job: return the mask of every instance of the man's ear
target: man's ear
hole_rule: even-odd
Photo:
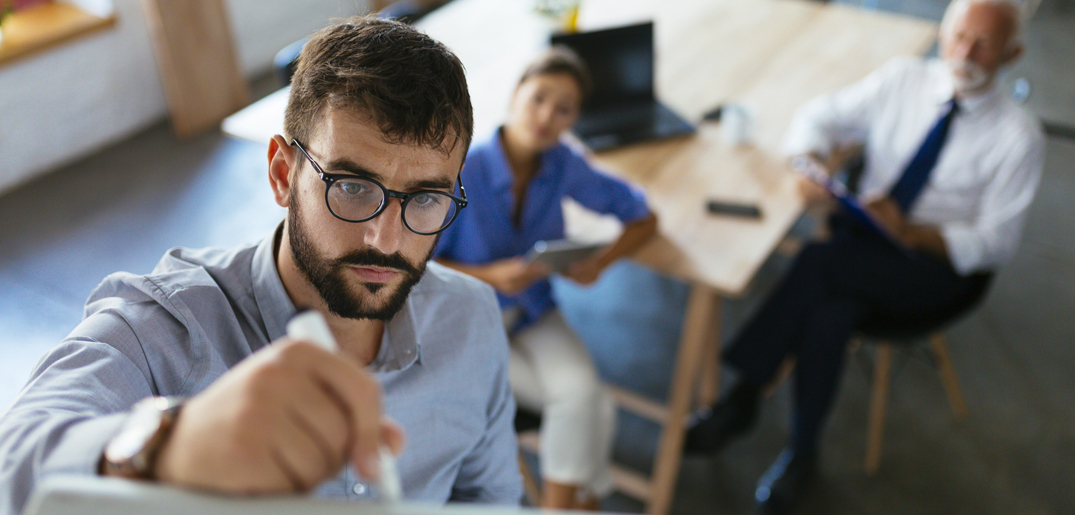
[[[1014,62],[1021,56],[1023,52],[1023,48],[1022,44],[1015,44],[1008,52],[1004,60],[1003,65],[1008,65]]]
[[[281,135],[274,135],[269,143],[268,154],[268,172],[270,185],[273,191],[276,203],[282,207],[289,208],[291,189],[291,174],[294,152]]]

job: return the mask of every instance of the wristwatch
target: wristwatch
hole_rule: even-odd
[[[103,475],[123,477],[133,479],[153,479],[156,458],[174,427],[185,398],[179,397],[158,397],[145,398],[133,406],[128,417],[117,434],[106,444],[101,460],[99,472]]]

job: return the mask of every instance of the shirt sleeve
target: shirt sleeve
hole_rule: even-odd
[[[141,367],[135,364],[131,356],[118,349],[138,349],[137,339],[122,317],[104,312],[85,319],[69,337],[42,358],[31,375],[30,380],[0,420],[0,456],[4,457],[0,466],[0,514],[20,514],[36,483],[54,474],[95,474],[105,443],[116,433],[126,417],[126,412],[136,401],[155,394]],[[107,345],[97,339],[106,333],[111,341]]]
[[[975,272],[993,270],[1009,260],[1014,254],[1018,245],[1026,215],[1040,181],[1044,158],[1044,137],[1037,125],[1028,131],[1024,124],[1013,125],[1014,134],[1001,139],[1005,142],[1013,142],[997,166],[993,178],[983,191],[976,220],[942,224],[940,228],[952,266],[959,273],[964,275]]]
[[[488,416],[485,433],[465,458],[452,488],[450,502],[467,502],[512,505],[519,505],[522,498],[522,483],[518,468],[518,453],[517,440],[514,428],[515,405],[508,379],[508,353],[509,345],[491,288],[486,288],[486,309],[481,310],[489,319],[480,326],[487,328],[487,333],[478,337],[490,343],[496,354],[489,362],[493,364],[491,380],[490,396],[487,407]]]
[[[600,213],[613,215],[626,224],[643,219],[651,213],[641,189],[593,167],[580,155],[570,152],[565,162],[566,171],[570,186],[566,192],[568,196],[587,208]]]
[[[785,155],[791,156],[809,153],[815,153],[821,156],[828,156],[833,150],[865,142],[873,119],[878,99],[883,98],[893,83],[893,79],[905,66],[906,58],[896,58],[859,81],[837,91],[820,96],[806,103],[796,111],[783,140],[782,151]]]

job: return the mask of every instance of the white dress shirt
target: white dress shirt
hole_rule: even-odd
[[[952,266],[960,274],[993,270],[1011,258],[1017,247],[1026,213],[1038,185],[1043,164],[1044,138],[1039,121],[995,86],[983,94],[958,99],[959,110],[951,124],[946,141],[927,184],[909,212],[911,222],[936,226],[944,239]],[[784,152],[790,155],[815,152],[823,156],[838,148],[864,143],[865,168],[859,187],[861,196],[867,200],[888,194],[955,93],[950,75],[943,61],[904,57],[894,59],[859,82],[808,102],[798,110],[784,139]]]

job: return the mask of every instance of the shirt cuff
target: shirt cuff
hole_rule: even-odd
[[[945,243],[949,260],[954,270],[961,275],[968,275],[983,268],[984,251],[982,241],[974,229],[964,224],[951,223],[940,226],[940,233]]]
[[[831,145],[820,135],[812,132],[789,136],[783,143],[781,151],[784,155],[790,157],[800,155],[813,153],[823,157],[827,157],[831,150]]]
[[[44,461],[42,469],[46,474],[65,473],[89,475],[96,475],[105,445],[118,431],[128,415],[127,411],[115,414],[88,419],[73,424],[66,428],[63,435]]]

